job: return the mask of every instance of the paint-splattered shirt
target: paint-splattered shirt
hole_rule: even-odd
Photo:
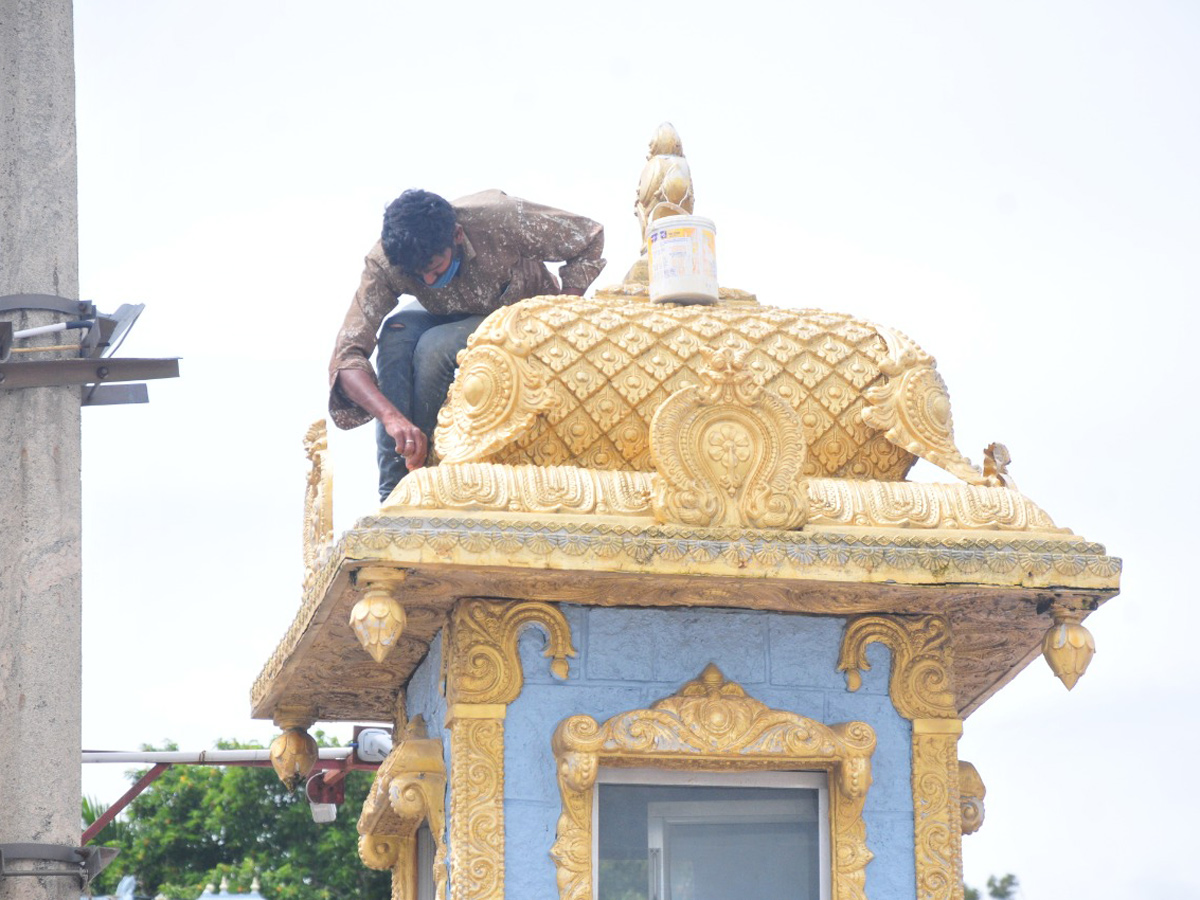
[[[428,312],[438,315],[485,314],[525,298],[568,290],[585,291],[603,268],[603,226],[587,218],[491,190],[451,202],[464,233],[459,272],[446,287],[434,289],[389,263],[379,241],[367,255],[360,285],[340,330],[330,365],[330,414],[338,428],[352,428],[369,421],[370,415],[342,395],[335,385],[339,370],[355,368],[374,373],[369,361],[381,323],[403,294],[415,297]],[[564,261],[559,270],[562,283],[546,268],[546,261]]]

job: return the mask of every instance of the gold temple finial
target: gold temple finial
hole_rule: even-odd
[[[665,122],[659,125],[650,141],[648,157],[639,181],[635,210],[641,227],[642,247],[641,252],[644,260],[647,252],[646,233],[650,224],[664,216],[677,215],[690,215],[694,209],[694,193],[689,165],[683,153],[682,142],[672,123]]]
[[[281,706],[275,710],[274,723],[284,731],[271,742],[269,754],[272,766],[280,779],[289,790],[295,790],[315,768],[319,755],[316,741],[306,730],[316,722],[316,710],[306,706]]]
[[[350,624],[362,647],[380,664],[392,653],[407,624],[407,615],[395,595],[398,586],[407,576],[407,571],[380,566],[367,566],[357,572],[357,583],[365,589],[364,597],[357,601],[350,614]]]
[[[1055,623],[1045,634],[1042,647],[1044,656],[1056,676],[1071,690],[1086,670],[1095,653],[1095,644],[1093,636],[1081,623],[1084,614],[1082,610],[1056,605],[1052,611]]]

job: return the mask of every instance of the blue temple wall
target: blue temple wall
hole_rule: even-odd
[[[902,897],[916,895],[911,794],[911,725],[894,711],[886,689],[890,662],[888,648],[875,643],[867,650],[871,667],[857,692],[847,691],[844,675],[835,669],[845,619],[717,609],[639,609],[562,606],[578,656],[570,660],[570,675],[564,683],[551,675],[543,636],[536,628],[527,629],[519,644],[526,683],[520,696],[509,707],[505,726],[506,897],[552,900],[558,896],[555,868],[549,854],[561,808],[550,736],[561,719],[585,713],[600,722],[674,694],[713,661],[729,680],[739,683],[755,700],[829,724],[860,720],[872,726],[878,742],[872,760],[873,783],[864,804],[868,846],[875,858],[867,865],[867,892],[869,897]],[[418,698],[410,686],[410,711],[435,708],[437,703]],[[424,675],[419,697],[427,696],[434,682]]]

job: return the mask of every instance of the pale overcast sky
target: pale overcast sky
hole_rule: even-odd
[[[1189,522],[1198,503],[1188,455],[1198,445],[1194,401],[1200,233],[1200,6],[1190,2],[822,3],[443,3],[76,0],[82,295],[107,310],[129,301],[148,305],[121,354],[182,356],[180,380],[152,383],[150,406],[87,409],[84,420],[85,581],[84,746],[123,750],[169,738],[197,750],[222,737],[270,739],[274,727],[249,720],[248,690],[299,606],[303,431],[324,413],[326,359],[387,201],[411,185],[453,197],[491,187],[587,214],[606,224],[610,265],[598,283],[618,282],[637,250],[632,200],[648,137],[662,119],[678,126],[694,173],[698,212],[715,220],[721,283],[755,292],[764,303],[842,309],[904,330],[936,356],[952,396],[959,445],[975,459],[991,440],[1008,444],[1018,485],[1057,520],[1125,559],[1124,593],[1088,620],[1099,649],[1090,671],[1069,695],[1040,659],[967,721],[960,755],[976,764],[988,787],[986,825],[964,841],[968,884],[1014,871],[1029,898],[1200,897],[1193,839],[1198,791],[1188,774],[1200,707],[1191,640],[1198,630]],[[339,530],[373,509],[373,460],[368,428],[334,438]],[[125,787],[119,771],[89,766],[84,789],[109,801]],[[922,466],[922,480],[949,478]]]

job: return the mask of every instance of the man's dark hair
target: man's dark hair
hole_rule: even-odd
[[[410,275],[419,275],[429,268],[434,256],[452,246],[456,220],[454,210],[446,200],[436,194],[418,189],[408,189],[389,204],[385,211],[382,233],[382,245],[388,261]]]

